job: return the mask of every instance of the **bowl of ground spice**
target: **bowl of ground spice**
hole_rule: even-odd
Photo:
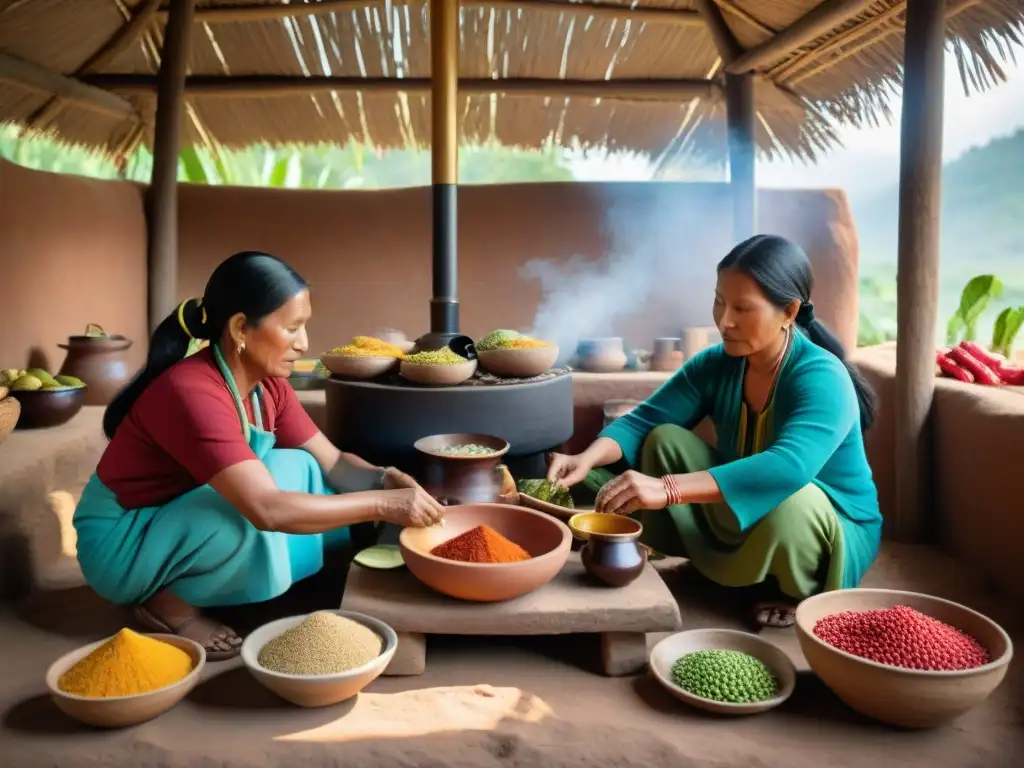
[[[414,383],[437,386],[450,386],[460,384],[473,376],[477,368],[477,360],[463,357],[448,347],[443,347],[437,350],[421,351],[411,355],[406,355],[400,364],[399,372],[402,377]]]
[[[673,696],[695,707],[723,715],[748,715],[760,713],[779,706],[791,696],[796,684],[796,670],[788,656],[774,644],[750,633],[724,629],[698,629],[676,633],[665,638],[652,649],[649,664],[653,676]]]
[[[862,714],[893,725],[911,728],[931,728],[947,723],[984,701],[1004,678],[1013,653],[1012,642],[1003,628],[987,617],[963,605],[924,594],[894,590],[861,588],[826,592],[802,601],[796,611],[795,624],[800,646],[812,670],[844,703]]]
[[[360,379],[369,379],[377,377],[393,369],[405,355],[403,349],[396,345],[388,343],[372,337],[357,336],[347,345],[333,349],[321,356],[320,360],[332,375],[343,378]]]
[[[46,674],[46,684],[56,706],[73,719],[93,726],[111,728],[126,727],[150,720],[169,710],[188,694],[197,683],[206,660],[205,650],[196,642],[170,634],[140,634],[126,628],[111,637],[85,646],[62,656],[51,665]]]
[[[243,644],[240,655],[245,666],[257,681],[289,702],[304,707],[320,707],[333,705],[354,697],[380,675],[391,660],[397,647],[397,635],[389,625],[368,615],[338,609],[284,618],[264,625],[248,635]]]
[[[538,589],[553,579],[563,567],[570,551],[572,537],[567,525],[554,517],[522,507],[496,503],[454,505],[445,510],[445,526],[403,529],[398,540],[405,563],[414,576],[430,588],[453,598],[482,602],[496,602],[516,598]]]

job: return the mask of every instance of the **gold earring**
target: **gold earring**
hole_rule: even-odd
[[[245,342],[241,341],[238,345],[236,350],[238,355],[241,356],[245,349]]]

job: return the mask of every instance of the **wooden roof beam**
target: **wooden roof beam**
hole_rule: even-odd
[[[484,95],[495,93],[528,97],[571,97],[637,101],[684,102],[697,97],[716,101],[722,97],[722,87],[719,81],[699,79],[626,79],[604,80],[526,79],[481,79],[459,79],[459,94]],[[188,96],[231,98],[247,98],[302,95],[320,92],[429,93],[430,78],[364,78],[360,77],[247,75],[243,76],[191,76],[186,79],[185,91]],[[100,74],[86,76],[86,82],[120,93],[154,94],[156,89],[156,78],[150,75]]]
[[[564,0],[461,0],[462,7],[486,7],[513,11],[520,10],[538,10],[585,15],[609,19],[629,19],[642,22],[690,26],[701,25],[705,23],[698,12],[686,9],[642,8],[583,0],[577,3]],[[370,0],[320,0],[320,2],[303,2],[260,4],[256,3],[213,5],[196,7],[194,21],[210,24],[267,21],[332,13],[345,13],[370,6]],[[410,4],[426,5],[426,0],[409,0]],[[166,5],[159,11],[164,18],[168,9]]]
[[[835,29],[876,3],[879,0],[826,0],[798,19],[791,25],[763,43],[750,49],[725,66],[725,71],[731,74],[740,74],[773,65],[783,58],[805,45]]]
[[[11,82],[23,87],[62,98],[92,110],[116,117],[137,119],[136,111],[133,104],[123,96],[96,86],[45,68],[33,63],[6,53],[0,52],[0,80]]]

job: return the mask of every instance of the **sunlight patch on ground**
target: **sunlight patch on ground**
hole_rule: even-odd
[[[274,741],[341,742],[368,739],[419,737],[434,734],[472,730],[485,731],[496,729],[503,721],[511,720],[526,723],[537,723],[553,714],[553,710],[540,698],[513,687],[494,687],[487,685],[440,687],[389,694],[361,693],[350,710],[335,721],[313,729],[277,737]]]

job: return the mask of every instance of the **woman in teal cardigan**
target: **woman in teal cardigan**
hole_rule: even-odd
[[[771,585],[774,598],[756,605],[756,619],[761,626],[791,626],[795,602],[818,592],[856,586],[877,555],[882,530],[876,489],[864,449],[863,432],[874,418],[874,398],[867,384],[845,361],[842,346],[813,315],[811,265],[802,249],[781,237],[757,236],[738,246],[719,263],[713,316],[724,342],[693,357],[642,404],[604,429],[595,442],[579,455],[552,454],[547,479],[568,486],[582,483],[596,493],[599,512],[639,516],[644,526],[643,541],[660,553],[687,557],[703,576],[728,587]],[[712,449],[690,430],[708,416],[716,427],[716,449]]]

